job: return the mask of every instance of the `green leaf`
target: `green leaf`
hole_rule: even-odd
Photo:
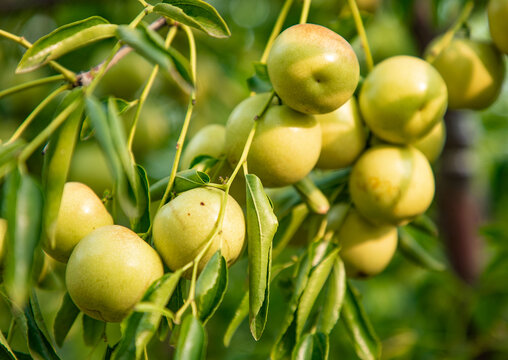
[[[305,334],[297,345],[294,349],[292,355],[292,360],[323,360],[328,358],[329,344],[329,340],[327,335],[320,333],[313,334]]]
[[[16,73],[25,73],[36,69],[52,60],[54,60],[70,52],[97,41],[115,36],[117,25],[110,24],[104,19],[98,16],[94,16],[89,18],[65,25],[57,29],[36,41],[25,53],[17,67]]]
[[[166,2],[155,5],[153,11],[159,14],[172,19],[178,22],[195,28],[203,31],[212,37],[221,38],[225,38],[231,35],[230,31],[226,23],[214,7],[204,1],[198,0],[166,0]]]
[[[43,186],[45,198],[44,215],[44,235],[47,239],[51,248],[53,248],[55,244],[56,223],[64,187],[67,177],[78,134],[80,128],[83,110],[82,103],[69,117],[66,121],[51,138],[49,145],[44,157]],[[80,88],[76,88],[65,97],[59,107],[60,112],[83,94]]]
[[[27,300],[32,281],[32,271],[35,252],[39,244],[41,232],[43,200],[41,191],[38,185],[32,177],[21,173],[17,169],[8,176],[4,195],[5,203],[4,216],[9,224],[7,230],[7,255],[5,260],[4,280],[7,293],[14,303],[21,307]]]
[[[342,316],[341,318],[346,328],[355,349],[357,356],[363,360],[371,360],[380,359],[381,353],[381,344],[375,333],[363,307],[356,294],[357,290],[348,282],[342,310]]]
[[[399,227],[398,230],[399,239],[398,246],[399,251],[408,259],[418,265],[424,268],[435,271],[443,271],[446,269],[446,265],[436,258],[419,244],[409,226]]]
[[[411,221],[410,225],[426,233],[431,236],[436,237],[439,235],[438,227],[435,223],[429,216],[425,214],[421,214],[412,221]]]
[[[7,341],[2,332],[1,330],[0,333],[0,358],[8,360],[17,360],[16,356],[10,347]]]
[[[174,357],[175,360],[200,360],[205,359],[206,349],[206,334],[202,323],[195,317],[191,313],[184,318],[181,328]]]
[[[192,169],[181,171],[176,174],[175,180],[174,193],[180,193],[195,188],[204,186],[210,182],[210,177],[206,173]]]
[[[274,245],[275,245],[272,256],[274,260],[279,256],[293,237],[304,221],[309,213],[308,207],[304,204],[299,204],[292,208],[291,212],[282,218],[274,238]]]
[[[247,85],[250,91],[257,93],[261,93],[268,92],[272,90],[272,86],[271,83],[263,80],[256,74],[247,79]]]
[[[101,339],[105,337],[105,331],[106,323],[102,321],[94,319],[90,317],[85,314],[83,314],[82,322],[83,330],[84,341],[86,345],[92,347],[98,344]]]
[[[113,359],[135,359],[140,357],[145,347],[156,332],[159,326],[162,315],[158,312],[132,312],[122,323],[124,329],[122,338],[113,355]],[[178,270],[177,272],[166,274],[152,284],[145,293],[141,301],[144,303],[149,303],[162,308],[168,303],[181,277],[182,271]]]
[[[247,229],[249,269],[249,319],[251,332],[256,341],[261,337],[267,320],[269,299],[271,261],[272,241],[277,229],[278,223],[275,215],[261,183],[258,177],[252,174],[245,174],[247,190],[246,200],[247,214]]]
[[[56,343],[60,348],[63,344],[64,340],[71,328],[80,312],[80,311],[74,303],[67,292],[66,292],[63,298],[62,303],[57,313],[54,324],[53,330]]]
[[[148,177],[145,169],[140,165],[136,165],[137,174],[140,180],[141,186],[139,191],[143,192],[142,193],[142,197],[146,199],[144,209],[140,207],[141,214],[142,214],[140,218],[135,218],[131,223],[131,229],[137,233],[146,233],[149,229],[151,224],[150,209],[150,201],[151,203],[150,195]]]
[[[164,40],[155,32],[143,25],[139,28],[133,29],[126,25],[119,25],[117,32],[117,36],[124,42],[133,48],[137,52],[151,62],[158,65],[172,77],[182,89],[188,93],[193,89],[194,85],[191,75],[189,62],[185,57],[176,50],[172,48],[166,49],[164,45]]]
[[[208,262],[199,276],[196,285],[196,301],[198,308],[198,315],[201,321],[205,324],[209,320],[220,305],[227,289],[228,279],[228,273],[227,264],[219,249]]]
[[[298,342],[308,317],[320,292],[329,276],[337,256],[338,250],[337,248],[325,258],[320,264],[316,266],[312,272],[305,288],[299,302],[296,319],[297,328],[296,329],[296,341]]]
[[[334,327],[339,318],[343,303],[346,289],[346,274],[343,261],[337,256],[335,260],[332,272],[328,281],[328,289],[321,312],[320,312],[316,328],[318,332],[320,332],[329,335]]]
[[[2,179],[14,166],[16,158],[21,150],[25,145],[25,141],[22,139],[18,139],[12,143],[6,144],[0,144],[0,179]]]
[[[220,161],[216,158],[208,155],[199,155],[192,159],[192,160],[189,166],[189,169],[195,168],[196,166],[196,170],[203,171],[210,169],[211,169]]]
[[[326,197],[319,189],[309,177],[305,177],[293,185],[309,208],[315,213],[320,214],[326,214],[330,207],[328,200]]]

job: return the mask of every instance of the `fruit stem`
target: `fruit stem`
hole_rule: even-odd
[[[56,75],[38,79],[25,83],[9,88],[0,92],[0,98],[20,92],[30,88],[35,87],[46,84],[66,79],[62,74]]]
[[[469,0],[464,6],[459,16],[451,28],[447,31],[433,48],[433,50],[426,56],[425,60],[430,63],[433,63],[435,60],[445,48],[449,46],[449,45],[456,33],[462,26],[469,17],[474,7],[474,0]]]
[[[260,60],[261,63],[265,64],[274,41],[281,31],[283,25],[289,11],[294,0],[286,0],[282,8],[275,23],[271,34],[266,44],[264,51]]]
[[[64,91],[69,88],[68,84],[62,86],[55,90],[49,95],[34,109],[17,129],[11,137],[5,144],[10,144],[17,140],[38,114],[57,96]]]
[[[307,21],[308,16],[311,3],[311,0],[304,0],[302,8],[302,10],[299,22],[301,24],[305,24]]]
[[[371,51],[369,46],[368,39],[366,34],[365,29],[358,7],[355,0],[348,0],[348,4],[352,13],[356,28],[361,41],[362,46],[364,50],[367,68],[367,72],[369,72],[374,68],[374,64]]]

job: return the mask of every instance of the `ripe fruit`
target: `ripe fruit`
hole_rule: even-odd
[[[417,140],[429,132],[442,117],[446,109],[447,101],[447,92],[445,83],[438,72],[428,63],[415,57],[405,56],[397,56],[385,60],[376,66],[366,79],[361,90],[359,100],[361,113],[365,122],[375,135],[383,140],[394,143],[406,144]]]
[[[322,140],[321,151],[316,167],[323,169],[339,169],[351,165],[363,150],[366,144],[366,131],[360,118],[355,98],[352,98],[338,109],[330,113],[315,116],[320,124],[322,133]]]
[[[72,251],[78,242],[91,232],[100,227],[113,224],[113,219],[104,206],[102,202],[93,191],[87,186],[81,183],[75,182],[69,182],[65,184],[59,211],[55,227],[55,233],[54,244],[51,243],[51,239],[45,239],[43,245],[45,252],[60,262],[67,262]]]
[[[350,209],[344,222],[337,234],[336,238],[341,246],[340,256],[344,263],[348,277],[364,278],[376,275],[385,269],[391,260],[396,250],[397,244],[397,230],[395,226],[387,225],[373,225],[360,216],[360,214],[354,209]]]
[[[207,155],[215,158],[219,158],[225,155],[225,145],[226,131],[224,125],[214,124],[206,125],[198,131],[190,141],[185,149],[184,149],[181,161],[181,169],[188,169],[190,166],[193,159],[200,155]]]
[[[284,105],[271,105],[259,123],[247,159],[249,172],[256,174],[266,187],[278,187],[293,184],[307,175],[312,169],[318,160],[321,148],[321,132],[319,124],[313,116],[300,113]],[[234,109],[229,118],[226,127],[226,146],[228,159],[233,168],[238,163],[249,133],[254,123],[254,118],[263,108],[269,98],[269,94],[261,94],[248,98],[243,101]]]
[[[363,154],[355,164],[350,175],[349,186],[351,198],[359,213],[373,224],[384,224],[401,225],[427,210],[431,203],[434,195],[434,180],[432,170],[425,156],[418,150],[410,146],[402,147],[387,145],[380,145],[370,149]]]
[[[359,66],[357,58],[350,44],[338,34],[322,26],[311,24],[299,24],[291,27],[282,32],[275,41],[269,55],[267,62],[268,74],[276,92],[285,104],[294,109],[304,113],[313,114],[319,114],[331,112],[345,103],[353,94],[357,86],[359,78]]]
[[[174,271],[193,261],[205,245],[208,237],[211,233],[218,218],[224,192],[218,189],[206,188],[195,188],[181,194],[161,208],[155,217],[153,224],[153,237],[155,247],[168,267]],[[200,272],[219,247],[229,266],[235,262],[243,250],[245,237],[245,224],[242,210],[238,204],[232,197],[228,196],[222,227],[214,239],[212,244],[199,263]],[[190,270],[186,276],[190,276]]]
[[[72,253],[66,268],[66,284],[69,294],[76,305],[86,314],[96,319],[109,322],[119,322],[130,312],[132,308],[141,298],[151,283],[163,275],[163,265],[156,251],[129,229],[118,225],[112,225],[99,228],[81,240]]]
[[[438,159],[443,149],[445,143],[446,137],[446,129],[443,119],[426,135],[422,138],[414,143],[412,145],[423,153],[430,163],[432,163]]]
[[[497,98],[500,92],[505,73],[505,69],[502,55],[493,44],[462,38],[456,38],[445,48],[433,62],[433,66],[438,70],[445,82],[448,90],[448,101],[450,109],[482,109],[491,105]],[[426,51],[432,52],[437,40]]]
[[[507,20],[508,16],[508,0],[490,0],[487,9],[490,32],[492,39],[499,50],[508,55],[508,24]]]

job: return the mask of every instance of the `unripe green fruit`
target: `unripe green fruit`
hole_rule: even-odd
[[[168,267],[174,271],[193,261],[203,248],[214,227],[219,215],[222,200],[224,192],[218,189],[206,188],[195,188],[181,194],[161,208],[156,215],[153,224],[153,238],[155,247]],[[203,269],[208,261],[220,247],[229,267],[239,258],[244,247],[245,233],[245,223],[243,213],[239,205],[232,197],[228,195],[222,227],[214,239],[210,247],[199,263],[199,272]],[[190,277],[189,270],[185,276]]]
[[[299,24],[291,27],[282,32],[275,41],[268,57],[267,64],[268,74],[276,92],[285,104],[294,109],[304,113],[313,114],[321,114],[333,111],[345,103],[353,94],[357,86],[359,78],[359,64],[356,56],[350,44],[339,35],[325,27],[312,24]]]
[[[490,0],[487,9],[490,32],[492,39],[499,50],[508,55],[508,0]]]
[[[192,160],[198,156],[203,155],[219,158],[225,155],[225,148],[226,130],[223,125],[215,124],[211,124],[206,126],[205,126],[198,131],[190,141],[185,149],[184,149],[181,161],[181,169],[187,169],[190,167]]]
[[[135,305],[141,298],[152,282],[159,278],[163,275],[163,265],[156,251],[129,229],[118,225],[112,225],[97,229],[81,240],[72,253],[66,268],[66,285],[70,296],[79,309],[89,316],[99,320],[110,322],[118,322],[125,318]]]
[[[448,90],[448,101],[450,109],[483,109],[491,105],[497,98],[501,90],[505,73],[505,69],[502,55],[493,44],[464,38],[456,38],[435,58],[433,65],[441,75],[445,82]],[[427,51],[431,53],[438,42],[440,38],[430,45]]]
[[[373,224],[384,224],[401,225],[426,211],[432,201],[434,194],[434,177],[428,161],[420,151],[410,146],[402,147],[387,145],[381,145],[372,148],[365,152],[355,164],[350,175],[349,188],[352,200],[358,212]]]
[[[89,186],[98,194],[103,194],[106,189],[112,189],[113,181],[111,170],[109,168],[104,155],[97,143],[88,143],[78,143],[78,144],[74,152],[68,177],[70,181],[74,181],[81,182]]]
[[[322,138],[321,152],[316,167],[323,169],[339,169],[351,165],[358,157],[365,147],[366,143],[366,131],[360,118],[355,98],[352,98],[338,109],[330,113],[315,116],[321,126]]]
[[[373,225],[363,218],[360,215],[355,209],[350,209],[346,218],[340,229],[336,235],[336,238],[341,246],[340,256],[344,263],[348,277],[363,278],[376,275],[385,269],[391,260],[397,248],[397,227],[389,225]]]
[[[446,139],[446,129],[444,121],[442,120],[426,135],[422,138],[414,143],[412,145],[423,153],[430,163],[435,162],[439,157],[443,149]]]
[[[304,114],[293,110],[286,105],[271,105],[259,123],[247,159],[249,172],[256,174],[261,180],[265,187],[278,187],[292,184],[304,178],[312,169],[318,160],[321,148],[321,132],[319,124],[313,116]],[[226,147],[228,160],[234,168],[240,159],[244,146],[254,122],[254,117],[260,113],[269,98],[270,94],[261,94],[248,98],[240,103],[233,111],[228,120],[226,127]]]
[[[106,209],[102,202],[93,191],[87,186],[81,183],[75,182],[69,182],[65,184],[59,211],[54,231],[54,244],[50,239],[46,238],[43,243],[44,251],[55,259],[61,262],[67,262],[72,251],[79,241],[94,230],[100,227],[113,224],[113,219]]]
[[[447,91],[445,83],[439,73],[428,63],[416,57],[404,56],[396,56],[379,63],[366,78],[361,90],[359,100],[360,108],[363,119],[374,134],[383,140],[394,143],[407,144],[415,141],[427,134],[443,117],[447,104]]]

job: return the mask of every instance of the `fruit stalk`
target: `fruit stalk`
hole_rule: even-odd
[[[280,32],[289,11],[294,0],[286,0],[281,10],[274,26],[271,34],[268,40],[260,60],[261,63],[266,63],[268,56],[274,41]]]
[[[368,42],[368,40],[361,16],[357,5],[355,0],[348,0],[348,4],[352,13],[356,28],[362,44],[365,53],[365,57],[367,66],[367,72],[370,72],[374,66],[372,54]]]
[[[311,0],[304,0],[303,7],[302,5],[302,10],[300,18],[299,23],[302,24],[306,23],[307,21],[308,16],[311,3]]]

